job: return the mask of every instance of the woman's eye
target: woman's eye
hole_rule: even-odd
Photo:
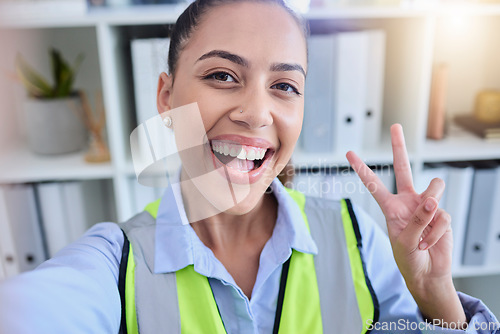
[[[270,88],[276,88],[276,89],[284,91],[288,93],[294,93],[298,95],[301,95],[295,87],[289,84],[285,83],[279,83],[274,85]]]
[[[211,74],[207,77],[209,78],[216,79],[214,80],[225,82],[235,82],[236,80],[229,74],[225,72],[216,72]]]

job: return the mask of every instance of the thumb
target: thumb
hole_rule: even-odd
[[[401,232],[398,239],[404,245],[412,250],[416,249],[420,241],[421,236],[425,229],[429,224],[432,220],[438,208],[438,202],[436,198],[432,197],[427,197],[420,204],[417,208],[414,213],[411,217],[407,225]]]

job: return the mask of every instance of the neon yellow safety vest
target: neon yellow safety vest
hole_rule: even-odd
[[[352,333],[366,333],[368,327],[378,320],[378,302],[367,275],[361,252],[362,244],[358,224],[349,200],[335,201],[305,197],[302,193],[286,188],[301,210],[304,221],[318,246],[318,256],[293,250],[288,265],[288,275],[282,274],[283,295],[281,289],[278,298],[278,306],[275,329],[279,334]],[[197,273],[192,264],[173,273],[154,274],[154,241],[156,217],[160,203],[158,199],[146,207],[144,212],[121,224],[125,238],[120,269],[119,286],[122,303],[122,320],[120,332],[129,334],[166,333],[197,334],[201,333],[226,334],[225,329],[207,277]]]

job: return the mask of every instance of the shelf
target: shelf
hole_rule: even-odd
[[[46,156],[33,154],[24,147],[16,147],[4,152],[0,153],[0,164],[1,168],[0,177],[0,183],[12,183],[35,182],[53,180],[73,180],[113,178],[113,169],[111,163],[89,164],[84,161],[84,152],[80,152],[56,156]]]
[[[422,154],[422,158],[424,162],[462,161],[477,160],[499,159],[500,153],[500,140],[484,140],[453,124],[449,128],[448,134],[444,140],[427,140],[424,146]]]
[[[172,24],[187,6],[185,3],[160,5],[136,6],[112,8],[99,8],[88,10],[67,10],[62,13],[52,8],[42,8],[41,14],[38,6],[11,3],[0,6],[0,27],[9,28],[52,28],[96,26],[100,24],[117,25],[133,25]],[[420,6],[403,4],[399,6],[333,6],[322,8],[312,8],[303,16],[309,20],[348,19],[376,19],[399,18],[422,18],[433,16],[466,15],[493,16],[500,15],[500,4],[469,4],[433,5]]]
[[[14,15],[9,15],[9,7],[3,8],[4,13],[0,15],[0,27],[9,28],[56,28],[96,26],[101,24],[116,25],[133,25],[174,24],[177,18],[187,6],[186,4],[170,5],[138,6],[133,7],[93,9],[87,12],[81,13],[68,13],[68,15],[61,15],[61,13],[48,12],[42,15],[29,10],[21,15]],[[20,11],[16,10],[16,14]]]
[[[160,5],[138,6],[118,8],[108,9],[94,9],[89,11],[88,16],[98,22],[106,23],[112,25],[143,25],[158,24],[162,25],[167,24],[173,24],[188,5],[181,3],[180,4],[170,5]]]
[[[461,278],[474,277],[483,276],[500,275],[500,266],[463,266],[452,271],[453,278]]]

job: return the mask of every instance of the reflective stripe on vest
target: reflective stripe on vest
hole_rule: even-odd
[[[301,192],[286,189],[301,210],[304,221],[318,245],[319,252],[316,258],[309,254],[293,250],[283,304],[279,333],[329,333],[333,332],[354,333],[366,333],[369,325],[378,320],[378,303],[366,273],[361,251],[362,244],[358,226],[349,199],[338,202],[328,201],[306,197]],[[168,333],[226,333],[207,278],[195,272],[191,265],[175,273],[153,275],[154,231],[155,219],[160,200],[147,205],[144,212],[121,225],[130,241],[130,253],[125,267],[127,272],[125,282],[125,310],[122,314],[126,319],[126,331],[122,329],[123,333],[147,333],[165,332],[168,327]],[[158,288],[156,293],[151,293],[154,284],[170,286],[172,289]],[[133,245],[144,243],[149,246],[133,251]],[[330,233],[336,234],[335,238],[339,241],[332,245]],[[330,262],[331,257],[339,256],[343,257]],[[342,217],[335,223],[335,215]],[[333,268],[334,276],[332,274],[332,264],[339,268]],[[136,270],[136,261],[141,267]],[[332,209],[333,202],[337,206]],[[150,322],[158,322],[157,326]]]

